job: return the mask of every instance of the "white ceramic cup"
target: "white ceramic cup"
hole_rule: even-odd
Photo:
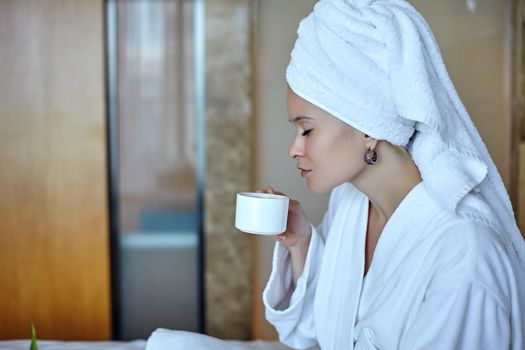
[[[236,203],[235,227],[239,230],[248,233],[267,235],[274,235],[282,233],[286,231],[288,214],[289,198],[283,195],[249,192],[241,192],[237,194]]]

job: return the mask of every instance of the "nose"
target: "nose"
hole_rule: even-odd
[[[288,155],[293,159],[304,157],[305,153],[304,148],[304,142],[300,136],[296,135],[293,140],[288,150]]]

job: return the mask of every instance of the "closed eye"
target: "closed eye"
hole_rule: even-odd
[[[313,130],[311,129],[307,129],[309,130],[305,130],[302,132],[302,136],[306,136]]]

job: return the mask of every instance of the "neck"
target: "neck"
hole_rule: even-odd
[[[370,214],[380,222],[386,223],[404,198],[416,185],[422,181],[421,175],[417,167],[413,161],[409,156],[402,157],[391,150],[387,147],[378,147],[378,153],[381,157],[378,163],[367,167],[365,171],[352,183],[370,199]]]

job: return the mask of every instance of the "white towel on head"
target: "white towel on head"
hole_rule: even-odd
[[[525,245],[515,221],[509,198],[499,174],[478,132],[458,96],[448,75],[432,32],[420,14],[405,0],[321,0],[316,5],[313,12],[300,23],[297,39],[286,74],[288,84],[295,93],[350,125],[375,138],[407,146],[429,190],[444,208],[486,223],[502,234],[509,248],[516,251],[523,269],[525,269]]]

